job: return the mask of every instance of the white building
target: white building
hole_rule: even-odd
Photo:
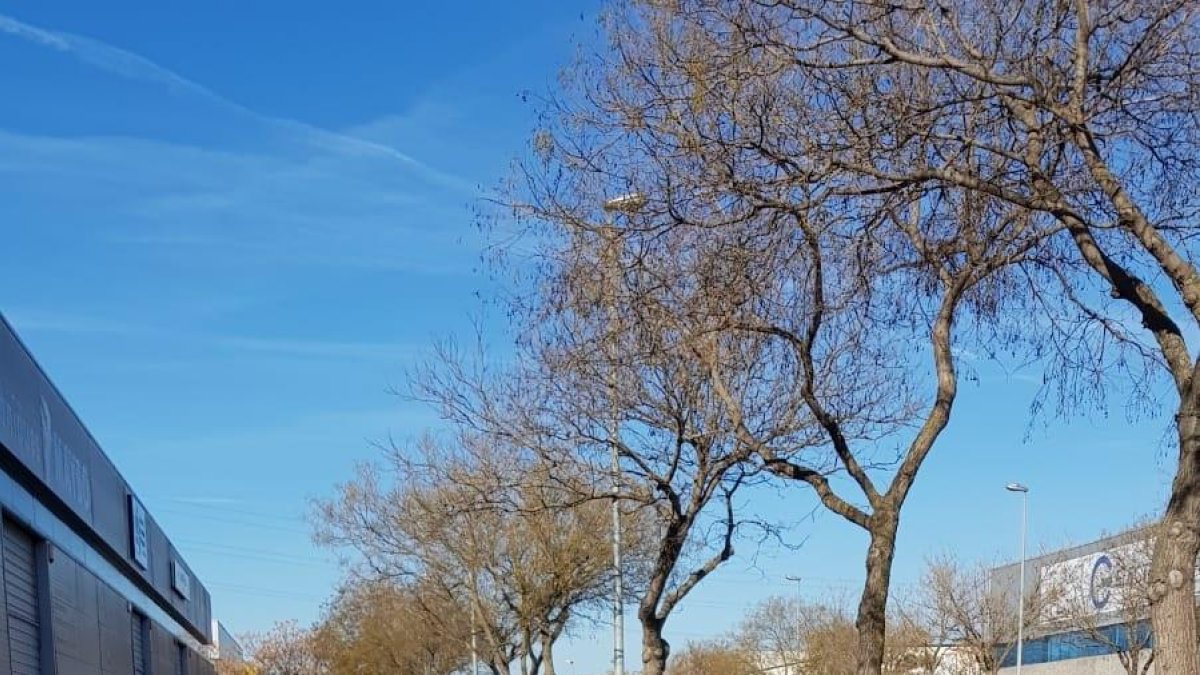
[[[1023,651],[1022,675],[1126,675],[1117,654],[1124,651],[1141,650],[1140,659],[1144,663],[1153,647],[1149,621],[1143,610],[1144,602],[1125,599],[1132,593],[1145,594],[1136,587],[1138,579],[1149,567],[1150,543],[1143,532],[1131,532],[1028,559],[1025,568],[1027,607],[1036,607],[1039,615],[1032,628],[1027,628]],[[992,587],[1006,589],[1005,596],[1016,598],[1021,569],[1019,562],[992,570]],[[1016,649],[1009,649],[1001,673],[1008,675],[1016,672]]]

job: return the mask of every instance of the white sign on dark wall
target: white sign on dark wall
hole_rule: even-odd
[[[172,588],[185,600],[190,599],[191,589],[191,576],[187,570],[176,560],[172,560]]]
[[[131,535],[131,556],[136,564],[144,570],[148,570],[150,563],[150,551],[147,514],[143,506],[136,497],[130,494],[129,499],[130,529]]]

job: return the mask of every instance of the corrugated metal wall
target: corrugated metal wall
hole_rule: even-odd
[[[147,629],[145,616],[133,611],[131,620],[132,642],[133,675],[146,675],[147,669],[147,664],[146,635]]]
[[[11,662],[10,669],[13,675],[41,675],[41,616],[36,549],[36,542],[30,534],[15,523],[6,520],[3,525],[3,562],[5,609],[8,626],[8,645]]]
[[[215,666],[176,639],[174,633],[146,618],[126,599],[70,557],[41,542],[41,538],[6,518],[0,543],[3,579],[0,592],[0,671],[18,675],[131,675],[175,675],[181,660],[187,664],[186,675],[213,675]]]

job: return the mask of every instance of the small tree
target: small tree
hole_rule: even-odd
[[[857,633],[853,621],[844,609],[836,607],[824,607],[818,606],[810,609],[809,625],[804,626],[802,636],[804,645],[801,670],[816,675],[851,675],[855,672],[857,657]]]
[[[218,660],[216,663],[216,671],[217,675],[260,675],[251,664],[243,662],[234,662],[226,660]]]
[[[933,642],[952,645],[963,658],[945,660],[943,667],[957,669],[964,675],[984,674],[995,675],[1015,648],[1017,639],[1019,593],[1016,589],[1004,588],[992,585],[990,569],[983,564],[965,566],[952,557],[945,556],[929,561],[921,582],[921,590],[916,601],[920,606],[919,613]],[[1040,580],[1034,579],[1027,590],[1024,620],[1026,634],[1040,623],[1055,600],[1053,587],[1044,587]]]
[[[442,675],[460,670],[470,659],[464,640],[446,638],[443,626],[449,623],[458,625],[454,632],[461,636],[470,631],[466,608],[443,602],[427,592],[422,596],[421,586],[401,586],[388,582],[357,580],[346,584],[333,599],[321,621],[313,631],[312,642],[315,654],[334,673],[402,673],[414,675]]]
[[[359,573],[368,578],[427,584],[430,598],[466,606],[472,617],[472,629],[466,634],[444,632],[444,638],[468,643],[476,635],[480,657],[494,675],[506,675],[518,649],[516,620],[502,599],[504,579],[498,571],[500,521],[493,511],[474,511],[464,488],[434,481],[421,482],[420,477],[398,473],[396,482],[389,486],[380,468],[363,466],[355,479],[340,486],[336,497],[317,506],[317,539],[321,544],[353,550],[359,554]]]
[[[302,628],[294,621],[286,621],[277,623],[264,633],[252,634],[244,638],[249,656],[248,661],[258,675],[325,675],[329,672],[327,666],[319,658],[314,647],[312,630]]]
[[[672,657],[666,671],[667,675],[758,675],[763,672],[755,661],[753,655],[738,647],[723,641],[714,641],[699,643],[690,643],[678,654]]]
[[[807,607],[795,599],[781,596],[774,596],[762,601],[748,612],[736,632],[736,643],[748,651],[759,655],[760,665],[783,666],[797,663],[804,652],[804,626]]]
[[[678,318],[683,305],[702,306],[717,277],[687,297],[656,295],[662,283],[657,270],[637,263],[642,252],[627,248],[611,228],[598,228],[569,237],[565,248],[545,252],[556,258],[521,336],[518,366],[497,375],[467,366],[459,353],[443,352],[438,367],[424,373],[418,395],[439,405],[448,419],[493,441],[519,448],[552,469],[543,478],[558,487],[564,472],[591,477],[577,485],[579,501],[616,500],[625,518],[640,517],[646,537],[636,596],[643,675],[662,675],[672,650],[664,629],[675,608],[700,583],[732,557],[738,532],[752,526],[765,533],[773,532],[771,524],[734,510],[736,496],[744,487],[762,480],[761,467],[752,461],[753,448],[738,438],[711,374],[711,363],[721,363],[734,373],[720,384],[724,392],[771,411],[778,397],[766,374],[774,365],[756,351],[757,342],[693,330]],[[789,426],[786,433],[797,448],[806,440]],[[622,485],[619,496],[610,488],[615,477]]]
[[[778,668],[778,672],[801,672],[807,675],[853,675],[857,666],[858,633],[848,604],[842,598],[831,598],[821,602],[808,602],[796,598],[770,597],[752,609],[736,632],[735,642],[748,652],[760,655],[760,667],[769,672],[768,667]],[[890,620],[882,672],[888,675],[908,674],[922,667],[929,638],[925,630],[902,614],[896,613]]]
[[[449,605],[463,608],[472,628],[464,633],[462,620],[449,622],[440,612],[429,612],[430,620],[444,631],[443,638],[466,646],[474,634],[485,664],[497,675],[505,675],[515,661],[524,675],[554,673],[552,646],[571,622],[604,597],[612,574],[607,555],[607,513],[600,503],[563,501],[562,494],[574,494],[544,481],[545,468],[524,461],[500,447],[465,437],[461,446],[443,446],[427,438],[416,450],[390,450],[386,472],[378,467],[362,467],[356,479],[340,486],[336,497],[318,505],[318,542],[357,551],[361,560],[361,572],[373,579],[391,579],[419,585],[434,607]]]

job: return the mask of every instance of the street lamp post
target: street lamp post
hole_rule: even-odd
[[[476,624],[476,611],[474,601],[472,601],[471,614],[471,654],[472,664],[471,675],[479,675]]]
[[[785,575],[784,579],[789,582],[792,582],[796,584],[795,601],[799,603],[801,595],[801,586],[802,578],[799,576]]]
[[[1008,491],[1021,494],[1022,505],[1021,512],[1019,593],[1016,675],[1020,675],[1023,663],[1024,610],[1025,602],[1026,554],[1026,541],[1029,488],[1021,483],[1010,483],[1005,487]]]
[[[617,393],[617,372],[616,368],[617,346],[614,341],[618,319],[616,303],[618,250],[618,234],[614,221],[614,213],[633,214],[645,204],[645,196],[639,193],[631,193],[604,201],[603,208],[609,217],[605,230],[605,264],[607,273],[609,326],[608,350],[611,362],[609,374],[610,417],[608,433],[611,459],[612,501],[612,546],[614,579],[613,616],[614,645],[613,662],[613,675],[624,675],[624,624],[620,500],[621,484],[618,442],[619,428]]]

